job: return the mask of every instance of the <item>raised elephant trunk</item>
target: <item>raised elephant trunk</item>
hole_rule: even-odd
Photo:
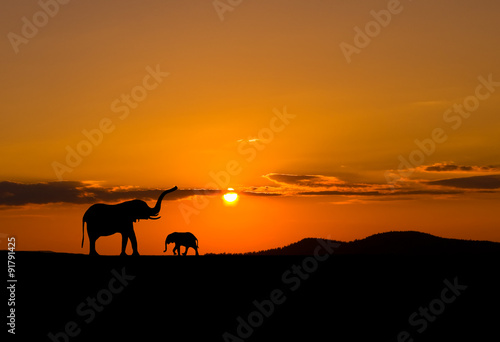
[[[174,191],[178,189],[177,186],[174,186],[174,187],[170,189],[163,192],[159,197],[156,203],[155,207],[151,208],[151,214],[149,218],[155,220],[155,219],[159,219],[161,217],[156,217],[159,213],[161,209],[161,203],[165,195]]]

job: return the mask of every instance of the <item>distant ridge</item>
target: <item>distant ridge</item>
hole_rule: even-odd
[[[346,243],[341,241],[323,239],[311,238],[304,238],[304,239],[286,246],[255,252],[244,253],[244,255],[312,255],[319,244],[318,241],[319,240],[331,241],[342,245]]]
[[[363,239],[346,242],[330,240],[341,244],[335,250],[334,254],[373,254],[380,255],[384,254],[397,255],[433,255],[466,254],[500,254],[500,243],[485,241],[464,240],[444,238],[439,237],[426,233],[415,231],[392,231],[375,234]],[[306,238],[286,246],[272,249],[255,252],[245,253],[245,255],[312,255],[315,249],[319,244],[317,238]]]

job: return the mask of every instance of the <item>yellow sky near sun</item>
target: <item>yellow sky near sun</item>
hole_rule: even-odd
[[[243,2],[220,18],[211,1],[146,1],[70,2],[59,9],[27,44],[18,45],[18,54],[6,36],[0,44],[1,72],[0,181],[30,183],[58,181],[98,181],[110,186],[203,188],[232,161],[237,161],[242,171],[231,177],[230,187],[245,189],[277,185],[263,176],[271,173],[336,176],[360,183],[387,185],[385,171],[398,169],[400,156],[407,158],[416,149],[415,139],[426,140],[437,127],[443,129],[448,137],[422,164],[451,163],[476,166],[498,165],[500,95],[497,86],[455,131],[442,117],[446,110],[474,95],[481,77],[500,81],[498,1],[399,1],[400,12],[392,15],[390,23],[348,62],[339,45],[343,43],[354,44],[356,26],[362,29],[375,18],[371,11],[381,13],[395,0],[370,2],[276,0]],[[216,207],[199,214],[199,224],[186,226],[174,208],[181,230],[199,230],[210,226],[215,235],[225,233],[227,209],[240,210],[238,235],[256,225],[277,226],[278,243],[261,244],[270,247],[307,236],[324,235],[335,225],[334,233],[346,239],[363,237],[365,233],[388,229],[417,229],[446,234],[474,238],[466,229],[466,224],[480,218],[478,236],[500,240],[488,215],[478,215],[496,196],[474,194],[460,201],[442,200],[437,206],[450,215],[437,220],[425,201],[436,201],[435,197],[421,197],[416,201],[382,201],[365,205],[364,199],[341,206],[348,214],[337,220],[327,196],[287,199],[242,198],[234,208]],[[0,12],[0,32],[22,34],[23,17],[30,19],[41,10],[37,0],[5,4]],[[90,139],[81,131],[94,132],[105,119],[108,130],[86,156],[59,177],[54,170],[54,162],[66,165],[67,151]],[[0,210],[0,223],[22,230],[24,225],[59,226],[55,219],[25,216],[22,225],[14,224],[18,208]],[[286,109],[294,118],[267,143],[257,140],[262,130],[268,129],[277,109],[282,112]],[[412,215],[411,208],[422,217],[420,224],[400,225],[393,211],[403,205],[405,214]],[[279,222],[296,205],[304,210],[294,221]],[[456,174],[413,174],[426,180],[460,176]],[[238,151],[243,140],[255,153],[255,159]],[[130,109],[127,116],[111,107],[116,100]],[[277,218],[260,202],[274,202]],[[66,223],[81,220],[81,206]],[[170,74],[159,79],[152,76],[151,69]],[[377,211],[385,218],[374,224],[371,218]],[[224,251],[214,238],[210,243],[214,250]],[[58,210],[38,208],[50,217]],[[124,103],[122,95],[132,97],[133,106]],[[299,228],[314,221],[312,231]],[[234,250],[253,249],[250,243]],[[136,89],[141,86],[152,88],[143,93]],[[58,249],[48,241],[45,249]],[[71,234],[80,234],[77,223]]]

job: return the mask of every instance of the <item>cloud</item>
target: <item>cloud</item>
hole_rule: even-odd
[[[342,188],[363,188],[368,186],[364,184],[352,183],[345,182],[336,177],[331,176],[317,175],[303,175],[289,174],[272,173],[262,176],[275,183],[282,185],[294,187],[327,188],[333,188],[331,187]]]
[[[356,195],[357,196],[374,196],[383,195],[384,193],[376,191],[366,191],[362,192],[358,191],[344,191],[330,190],[327,190],[323,191],[312,191],[300,192],[297,194],[302,195],[326,195],[331,196],[335,195],[350,196]]]
[[[457,165],[453,163],[448,163],[436,163],[432,165],[424,166],[420,167],[420,171],[427,172],[498,172],[500,169],[495,166],[475,166],[461,165]]]
[[[318,191],[298,192],[299,195],[323,195],[331,196],[335,195],[348,196],[381,196],[385,197],[396,196],[419,195],[454,195],[463,193],[463,191],[441,190],[397,190],[393,191]]]
[[[428,184],[433,185],[438,185],[442,186],[458,188],[463,189],[500,189],[500,173],[495,175],[477,176],[459,178],[455,178],[433,181],[429,181]]]
[[[239,194],[243,195],[252,196],[280,196],[283,194],[279,193],[271,192],[251,191],[243,191]]]
[[[464,192],[465,191],[451,190],[437,190],[424,189],[420,190],[402,190],[391,194],[396,195],[445,195],[452,195],[463,194]]]
[[[134,199],[151,200],[156,200],[160,194],[164,189],[151,189],[132,187],[106,187],[100,186],[98,182],[80,182],[72,181],[29,183],[21,183],[5,181],[0,182],[0,205],[7,206],[20,206],[30,204],[66,203],[79,204],[88,204],[100,202],[116,202]],[[221,190],[201,189],[182,189],[174,192],[165,197],[166,200],[174,200],[196,195],[216,195],[221,193]]]
[[[271,173],[264,176],[266,178],[278,184],[278,187],[273,188],[273,192],[277,192],[289,196],[324,196],[341,197],[352,199],[358,199],[362,201],[384,200],[393,201],[404,199],[416,199],[420,197],[428,196],[433,198],[455,196],[477,190],[471,186],[468,189],[457,187],[455,189],[435,188],[429,180],[421,179],[406,180],[405,182],[400,182],[396,188],[386,183],[360,183],[352,181],[345,181],[341,180],[336,177],[319,175],[303,175]],[[488,187],[484,186],[477,189],[497,189],[492,184],[490,179]]]
[[[239,143],[244,142],[251,143],[258,142],[261,140],[257,138],[249,138],[247,139],[240,139],[236,141]]]
[[[4,205],[17,206],[27,204],[42,204],[59,202],[78,203],[85,203],[87,199],[82,191],[80,190],[84,183],[71,181],[28,184],[26,184],[4,181],[0,183],[0,205]]]

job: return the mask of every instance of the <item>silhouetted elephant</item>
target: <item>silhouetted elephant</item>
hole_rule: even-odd
[[[189,247],[192,247],[195,251],[198,257],[198,240],[192,233],[188,232],[181,233],[175,232],[168,235],[165,241],[165,249],[163,252],[167,252],[167,245],[171,243],[175,243],[175,246],[173,250],[174,255],[180,255],[180,246],[184,246],[186,247],[185,251],[182,255],[186,255]],[[175,253],[177,249],[177,254]]]
[[[90,245],[89,255],[98,255],[95,248],[95,242],[99,237],[111,235],[115,233],[121,233],[122,237],[122,246],[121,255],[126,255],[125,250],[129,238],[131,242],[133,251],[133,255],[138,255],[136,236],[133,227],[133,222],[142,219],[150,219],[155,220],[161,217],[155,217],[159,214],[161,207],[161,203],[165,195],[176,190],[176,186],[163,192],[159,197],[154,208],[150,208],[144,201],[138,199],[124,202],[114,205],[109,205],[100,203],[92,205],[84,214],[82,222],[82,249],[84,242],[84,235],[85,221],[87,224],[87,229]]]

